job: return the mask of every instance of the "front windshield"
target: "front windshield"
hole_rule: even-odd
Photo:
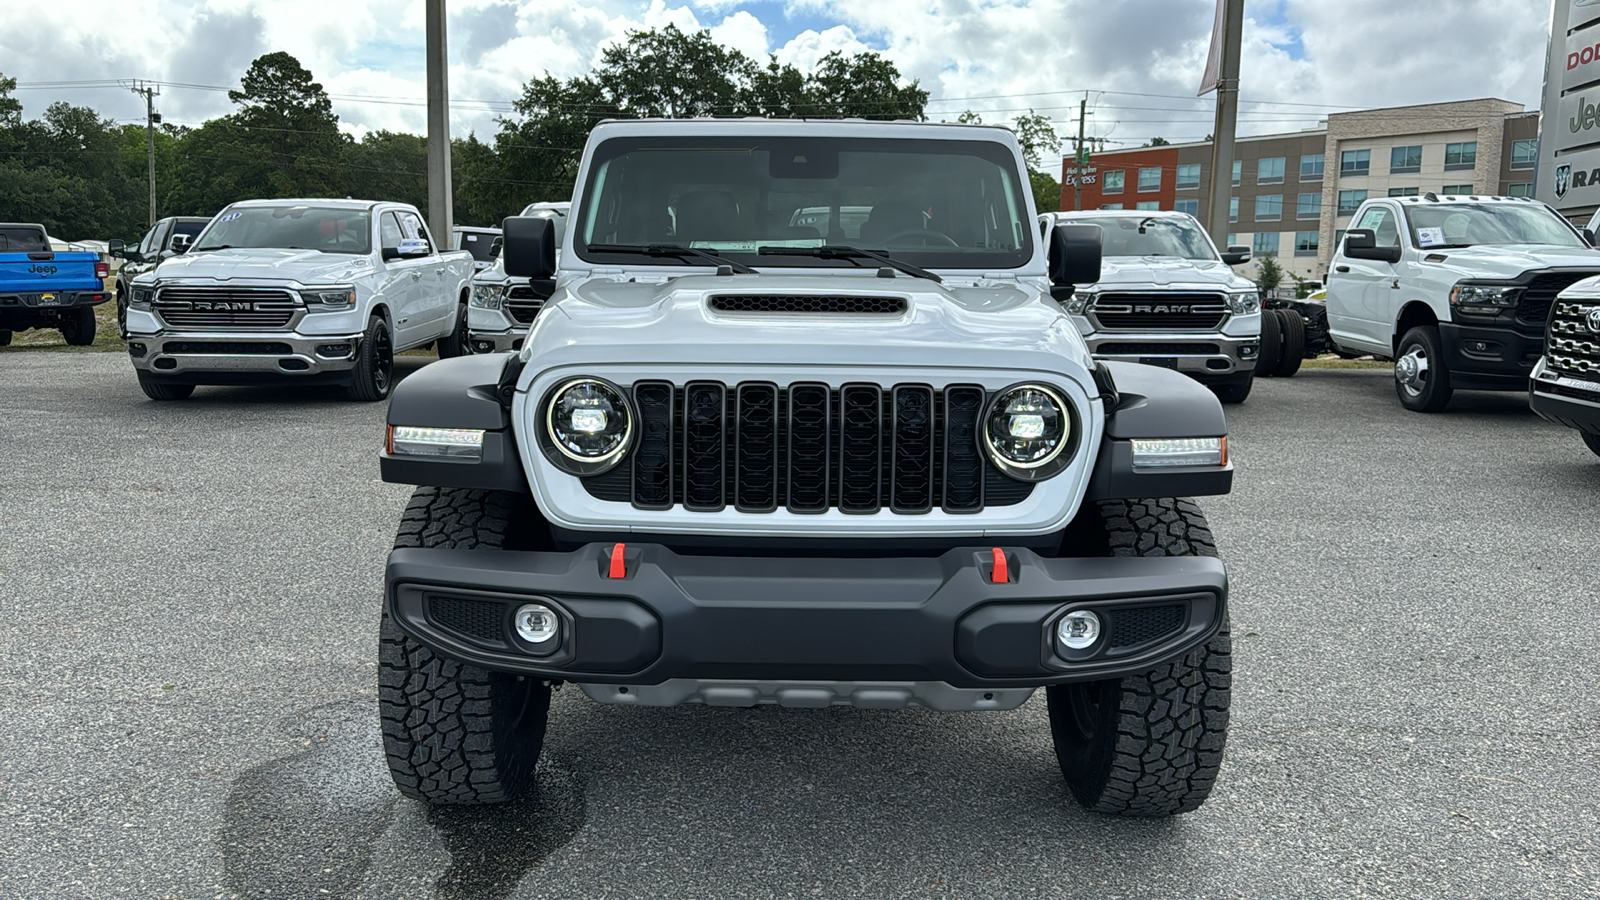
[[[614,265],[626,261],[655,265],[713,265],[702,257],[647,255],[619,248],[669,244],[704,250],[745,265],[849,267],[861,263],[850,259],[760,255],[760,248],[811,248],[844,244],[889,253],[895,260],[926,268],[1015,268],[1033,256],[1026,200],[1011,151],[997,141],[679,136],[611,139],[598,146],[577,215],[575,250],[584,260]]]
[[[1530,203],[1479,203],[1438,202],[1434,203],[1403,204],[1414,245],[1420,248],[1457,248],[1477,245],[1532,244],[1579,248],[1587,246],[1580,236],[1558,215],[1542,205]]]
[[[196,242],[195,251],[231,248],[266,248],[312,250],[328,253],[364,254],[370,251],[369,213],[363,209],[324,207],[285,204],[281,206],[255,206],[227,209],[213,220]]]
[[[1063,218],[1061,223],[1095,225],[1101,227],[1103,235],[1102,257],[1169,257],[1197,260],[1216,261],[1218,257],[1206,234],[1193,219],[1173,217],[1098,216],[1075,219]]]
[[[470,232],[460,232],[457,250],[467,250],[476,261],[484,262],[491,261],[494,257],[491,250],[496,235],[490,233]]]

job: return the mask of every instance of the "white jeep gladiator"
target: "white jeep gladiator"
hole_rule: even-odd
[[[464,251],[439,251],[415,207],[406,204],[349,200],[291,199],[244,201],[221,210],[185,252],[136,277],[130,285],[127,318],[128,350],[142,389],[153,400],[178,400],[190,396],[197,385],[296,383],[343,384],[356,400],[382,400],[390,394],[394,353],[435,343],[442,358],[464,354],[471,255]]]
[[[992,127],[880,122],[712,120],[603,122],[588,137],[559,261],[552,219],[513,216],[503,222],[505,273],[555,284],[519,351],[473,355],[429,366],[396,387],[380,469],[386,481],[418,485],[389,554],[378,658],[383,739],[393,780],[404,794],[438,804],[506,803],[529,785],[551,717],[551,689],[566,683],[603,704],[895,708],[984,711],[1015,709],[1044,687],[1058,762],[1076,799],[1094,811],[1154,817],[1195,809],[1209,796],[1223,759],[1231,681],[1226,575],[1194,496],[1228,492],[1232,481],[1222,406],[1206,388],[1175,372],[1134,363],[1096,362],[1050,292],[1100,280],[1099,227],[1064,224],[1040,239],[1021,150],[1012,132]],[[869,211],[846,229],[847,210]]]
[[[1455,389],[1524,391],[1543,349],[1546,326],[1555,296],[1569,285],[1600,272],[1600,254],[1583,234],[1547,205],[1527,198],[1428,195],[1370,200],[1357,209],[1353,225],[1333,257],[1325,290],[1330,339],[1338,351],[1393,359],[1397,396],[1406,409],[1422,412],[1443,411]]]

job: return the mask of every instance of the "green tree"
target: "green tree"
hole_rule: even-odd
[[[360,141],[349,141],[342,146],[342,159],[349,195],[361,199],[379,199],[410,203],[422,209],[426,208],[428,195],[427,139],[421,135],[380,130],[366,134]]]
[[[741,95],[756,66],[739,51],[716,43],[706,29],[690,35],[670,24],[663,28],[629,32],[626,43],[605,48],[594,78],[618,111],[634,117],[688,117],[737,114],[743,110]]]
[[[871,51],[846,56],[835,50],[819,60],[816,70],[806,77],[805,115],[816,117],[854,117],[883,120],[906,119],[920,121],[925,120],[925,107],[930,94],[914,81],[902,86],[900,72],[892,62]]]
[[[1154,147],[1169,146],[1171,142],[1159,136],[1157,136],[1140,146],[1145,147]]]
[[[9,78],[0,73],[0,129],[12,129],[20,126],[22,119],[22,104],[10,95],[16,90],[17,79]]]
[[[280,51],[257,57],[241,80],[241,90],[229,90],[229,98],[240,108],[232,115],[233,165],[252,169],[250,179],[258,186],[251,195],[259,197],[316,196],[343,196],[346,187],[340,152],[347,140],[339,131],[331,101],[321,84],[290,54]]]
[[[1277,289],[1281,284],[1284,278],[1284,271],[1275,258],[1275,253],[1267,252],[1258,257],[1257,271],[1255,280],[1259,290],[1264,293]]]
[[[1012,121],[1011,129],[1015,132],[1025,160],[1030,168],[1037,170],[1041,168],[1046,154],[1059,154],[1060,139],[1049,116],[1035,113],[1031,108],[1028,113],[1016,116]]]

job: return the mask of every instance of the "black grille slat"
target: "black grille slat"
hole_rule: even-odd
[[[639,444],[633,455],[633,503],[644,509],[670,509],[673,504],[674,458],[673,424],[674,418],[674,386],[667,382],[639,382],[634,387],[634,397],[639,419]]]
[[[726,445],[725,440],[725,388],[719,383],[695,382],[685,386],[682,422],[683,448],[683,503],[686,509],[697,511],[717,511],[726,507],[725,494]]]
[[[438,627],[485,643],[504,644],[502,622],[506,607],[499,602],[450,597],[430,596],[428,607],[428,618]]]
[[[1577,271],[1549,272],[1533,276],[1520,295],[1515,316],[1519,323],[1544,326],[1549,318],[1553,303],[1560,292],[1580,280],[1599,274],[1598,271]]]
[[[832,393],[826,384],[795,384],[788,389],[788,486],[787,509],[800,513],[824,513],[830,505],[829,461],[832,430]]]
[[[952,386],[944,391],[945,420],[943,507],[947,512],[966,513],[981,511],[984,504],[984,476],[985,462],[978,444],[978,428],[987,393],[978,386]]]
[[[742,512],[771,512],[778,506],[778,388],[770,384],[748,383],[739,385],[737,392],[734,462],[736,468],[735,491],[735,505]]]
[[[1591,310],[1600,308],[1600,301],[1593,302],[1562,300],[1554,303],[1549,319],[1545,350],[1547,365],[1551,373],[1581,380],[1600,382],[1600,335],[1590,330],[1587,320]]]
[[[900,385],[893,390],[893,411],[892,464],[890,480],[891,508],[898,513],[918,513],[932,510],[934,500],[935,416],[934,390],[930,387],[918,385]]]
[[[1171,292],[1110,292],[1097,295],[1090,310],[1099,327],[1109,330],[1169,330],[1173,329],[1208,330],[1220,327],[1227,314],[1226,295],[1214,293]]]
[[[749,295],[720,295],[709,298],[708,304],[714,311],[730,313],[759,313],[899,315],[907,310],[906,299],[899,297],[865,296]]]
[[[528,324],[534,321],[545,302],[545,298],[540,296],[533,287],[527,284],[517,284],[509,287],[504,296],[503,306],[515,321],[521,324]]]
[[[1113,609],[1107,611],[1108,627],[1107,643],[1110,648],[1132,647],[1151,642],[1167,636],[1177,631],[1182,627],[1184,619],[1184,607],[1180,604],[1165,604],[1167,605]]]
[[[162,346],[162,352],[168,354],[211,354],[285,356],[293,355],[295,351],[289,344],[276,342],[165,341]]]
[[[839,461],[839,494],[837,504],[841,511],[851,513],[874,513],[882,507],[883,428],[882,393],[877,385],[847,385],[840,390],[838,433]]]

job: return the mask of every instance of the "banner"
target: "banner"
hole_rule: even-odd
[[[1206,66],[1197,96],[1203,96],[1217,89],[1220,81],[1220,68],[1222,52],[1225,0],[1217,0],[1217,4],[1213,30]]]

